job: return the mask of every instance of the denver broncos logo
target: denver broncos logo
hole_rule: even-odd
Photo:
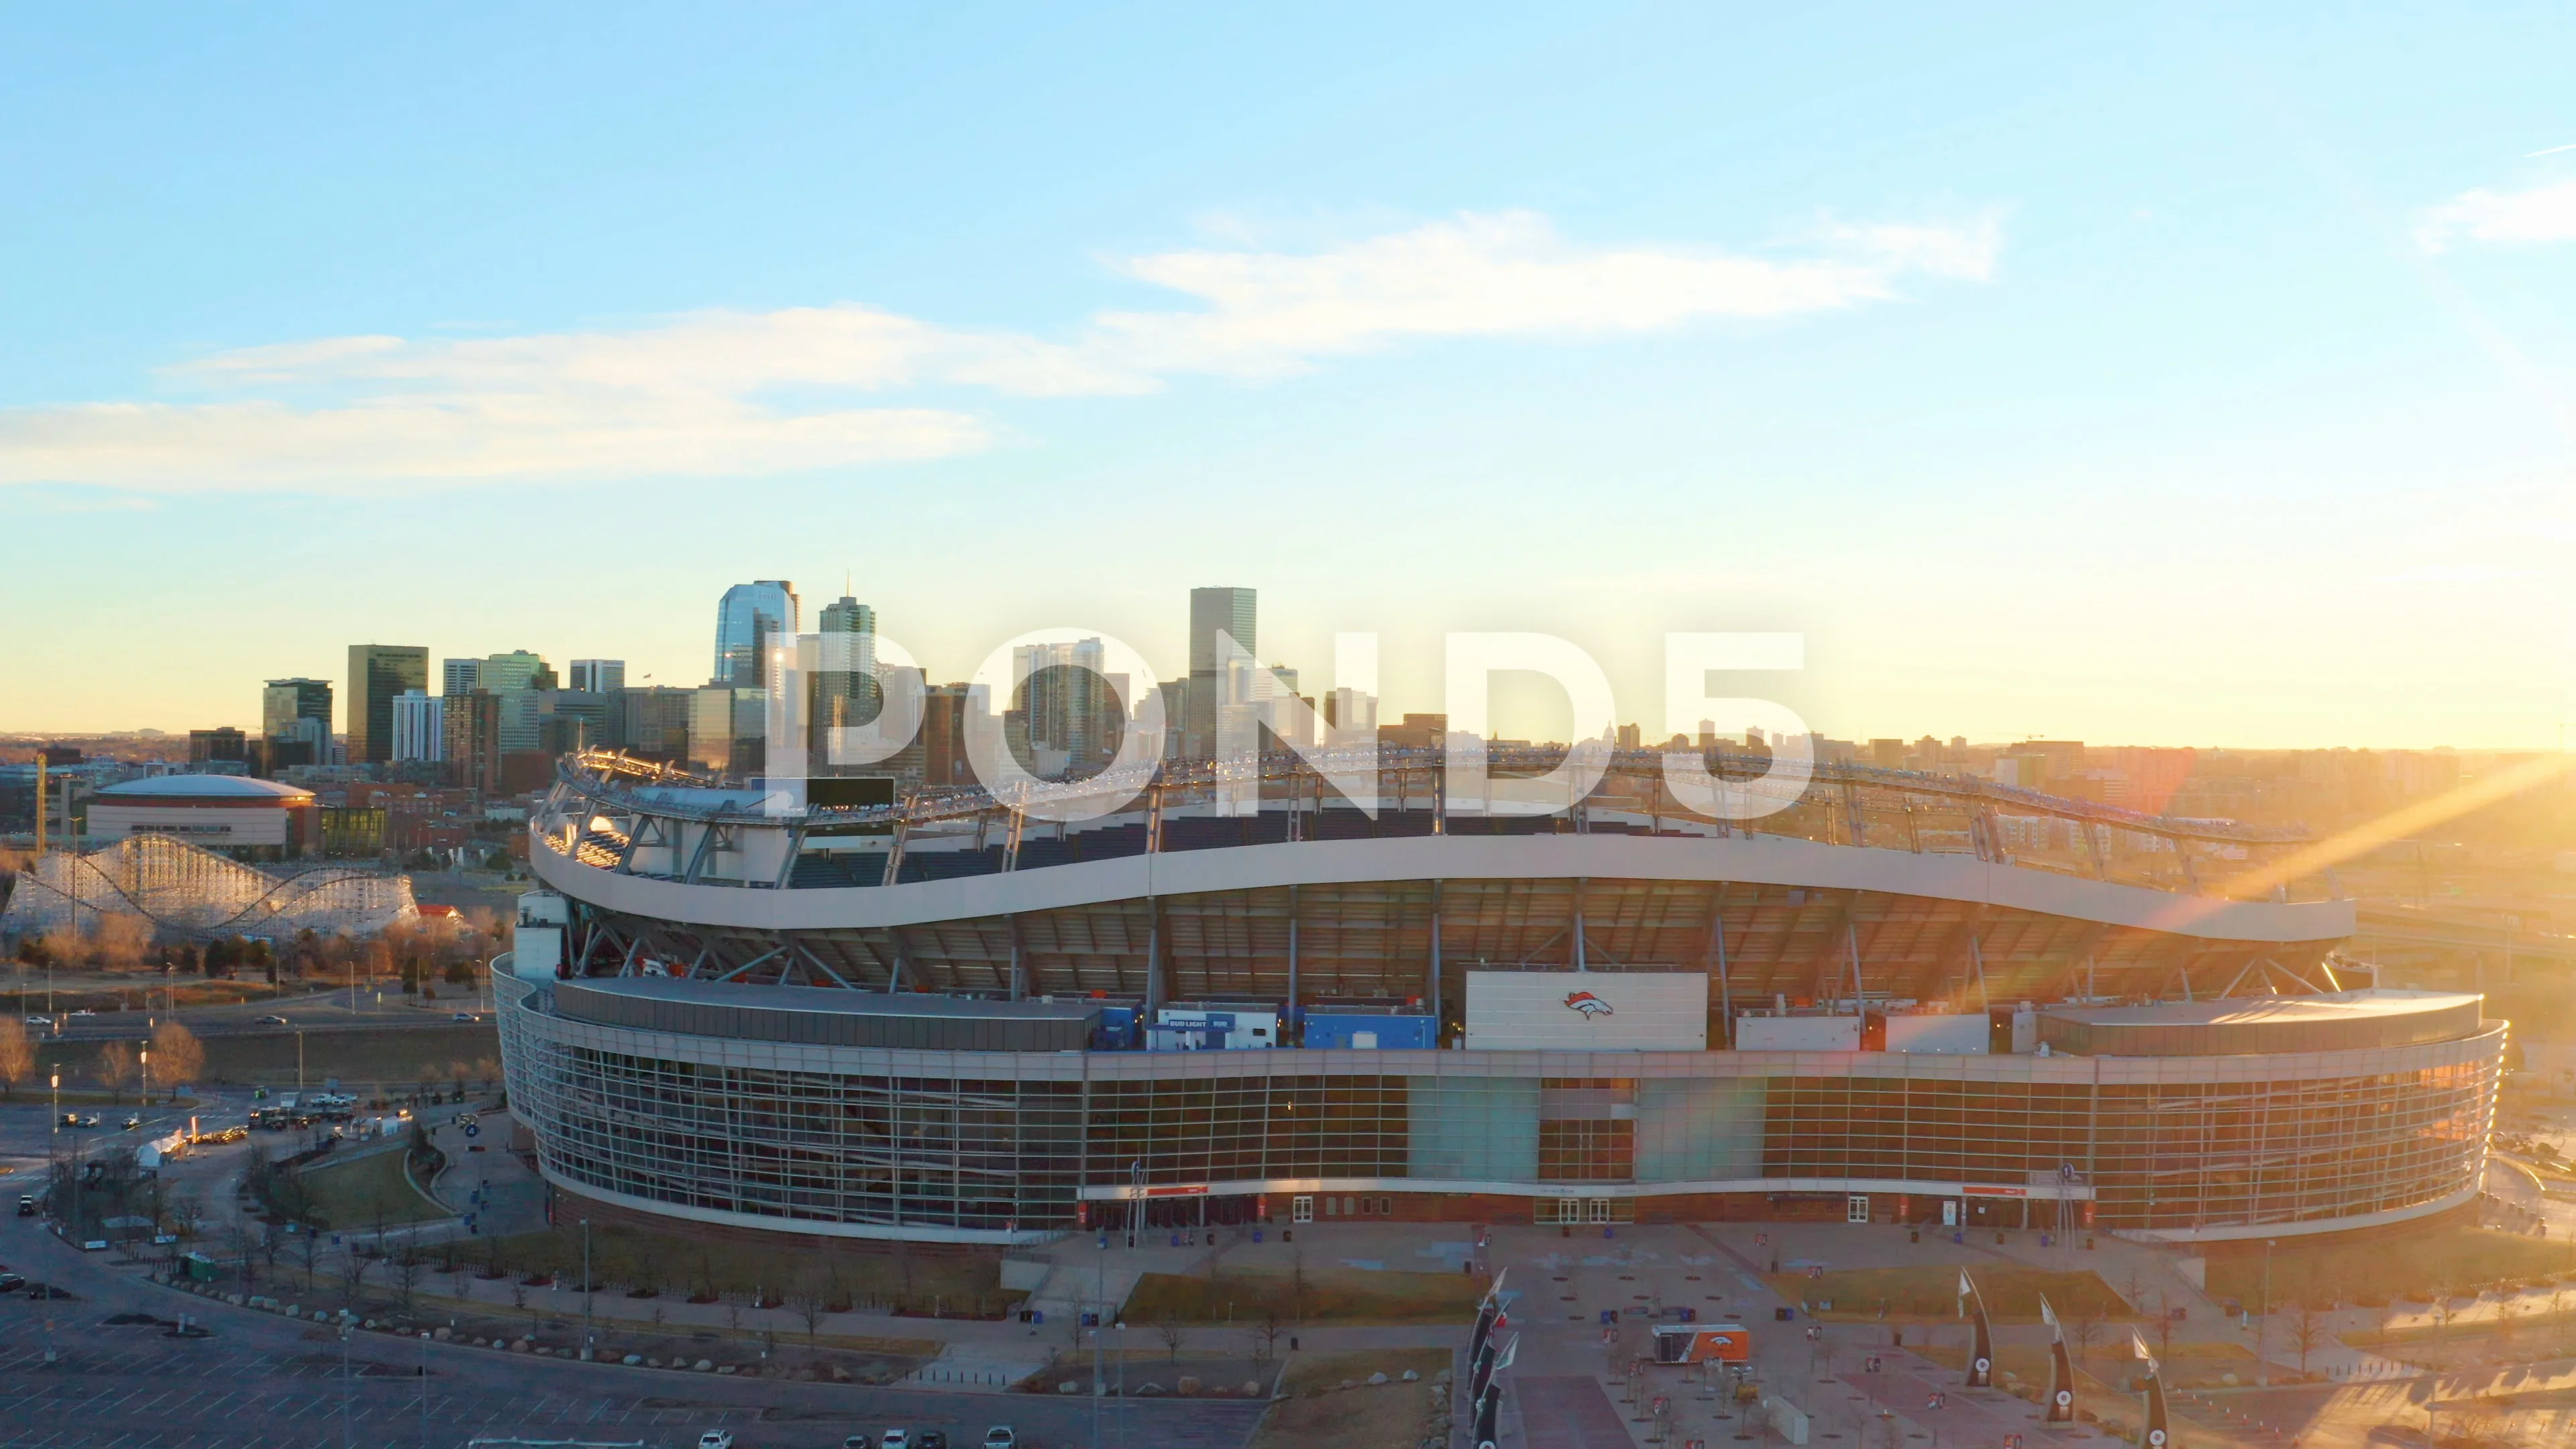
[[[1566,1007],[1590,1018],[1601,1018],[1614,1014],[1612,1007],[1589,991],[1576,991],[1568,994],[1563,1003]]]

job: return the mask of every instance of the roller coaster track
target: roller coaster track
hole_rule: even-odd
[[[327,867],[280,878],[185,843],[139,836],[95,854],[58,853],[21,872],[0,923],[23,933],[79,929],[81,913],[134,915],[150,921],[162,932],[200,940],[253,933],[269,927],[351,930],[364,935],[412,912],[407,881],[345,867]]]

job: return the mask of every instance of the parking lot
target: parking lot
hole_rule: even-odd
[[[1089,1399],[947,1393],[706,1376],[551,1361],[361,1332],[345,1350],[336,1330],[178,1295],[139,1282],[50,1238],[30,1220],[0,1219],[0,1261],[31,1278],[67,1286],[78,1298],[35,1303],[15,1294],[0,1297],[0,1449],[333,1449],[455,1449],[477,1436],[622,1442],[686,1449],[709,1427],[733,1429],[739,1449],[836,1449],[846,1436],[896,1425],[939,1429],[971,1449],[995,1423],[1008,1423],[1041,1449],[1092,1443]],[[1259,1405],[1141,1401],[1104,1412],[1101,1443],[1143,1449],[1234,1449],[1248,1439]],[[110,1325],[107,1319],[136,1313],[170,1321],[186,1311],[214,1330],[211,1338],[173,1338],[166,1323]]]

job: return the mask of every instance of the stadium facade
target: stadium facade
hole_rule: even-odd
[[[1747,827],[1675,811],[1649,757],[1621,757],[1588,799],[1552,816],[1466,814],[1445,798],[1434,762],[1395,760],[1370,811],[1331,795],[1293,759],[1265,763],[1257,811],[1228,813],[1211,781],[1166,768],[1126,811],[1068,826],[1036,823],[972,791],[885,805],[776,809],[763,798],[597,754],[570,761],[531,829],[535,873],[514,952],[494,965],[510,1096],[555,1187],[615,1212],[727,1230],[1000,1243],[1085,1225],[1400,1219],[1597,1223],[1785,1217],[2075,1227],[2187,1242],[2330,1232],[2423,1218],[2475,1198],[2506,1039],[2477,997],[2371,990],[2335,955],[2355,908],[2299,878],[2231,891],[2296,842],[1960,781],[1850,767],[1821,769],[1794,806]]]

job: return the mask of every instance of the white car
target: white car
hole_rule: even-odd
[[[718,1429],[704,1432],[698,1441],[698,1449],[733,1449],[735,1438],[731,1431]]]
[[[988,1429],[984,1442],[984,1449],[1017,1449],[1018,1442],[1013,1429],[1008,1426],[995,1426]]]
[[[907,1429],[901,1428],[890,1428],[884,1432],[878,1449],[910,1449],[911,1437]]]
[[[97,1014],[93,1009],[82,1008],[74,1010],[69,1014],[73,1017],[92,1017]]]

